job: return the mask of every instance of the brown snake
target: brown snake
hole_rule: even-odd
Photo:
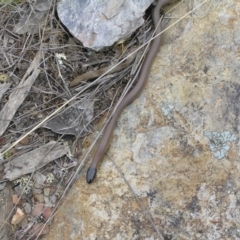
[[[114,128],[117,120],[124,108],[138,97],[144,88],[146,84],[150,71],[152,63],[156,56],[157,52],[158,52],[162,41],[161,34],[153,39],[148,53],[144,60],[142,67],[139,74],[139,78],[136,84],[132,90],[126,95],[120,103],[116,110],[114,114],[108,123],[103,133],[101,140],[94,157],[90,166],[88,169],[86,179],[87,183],[92,183],[96,175],[97,171],[97,167],[104,155],[109,145]],[[159,0],[156,6],[153,8],[152,15],[153,22],[156,29],[155,32],[155,36],[162,32],[162,26],[160,22],[159,24],[160,18],[160,9],[165,5],[173,2],[173,0]]]

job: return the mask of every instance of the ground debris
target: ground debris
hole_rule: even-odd
[[[0,113],[1,118],[0,121],[0,137],[4,133],[7,128],[12,120],[16,112],[23,102],[28,94],[29,91],[38,76],[40,72],[39,66],[42,58],[42,56],[41,52],[38,52],[35,57],[27,71],[19,84],[12,92],[9,97],[9,100],[4,106]]]
[[[5,178],[11,181],[12,181],[26,174],[31,173],[38,169],[42,168],[44,166],[48,163],[61,157],[69,152],[69,147],[66,145],[59,142],[52,141],[48,143],[39,148],[26,153],[18,157],[17,157],[10,162],[3,165],[5,166],[4,172],[6,173]]]

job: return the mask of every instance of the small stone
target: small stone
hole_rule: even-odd
[[[44,204],[43,203],[39,203],[35,205],[33,210],[32,211],[32,215],[35,216],[40,216],[41,215],[44,208]]]
[[[56,203],[57,199],[58,199],[56,195],[52,195],[51,197],[50,195],[50,202],[54,204]]]
[[[45,188],[43,189],[44,193],[45,196],[49,196],[50,192],[50,188]]]
[[[23,211],[19,208],[17,208],[16,212],[13,217],[11,223],[11,224],[16,225],[20,223],[23,219],[25,215]]]
[[[35,184],[33,185],[37,188],[41,188],[46,179],[46,176],[43,174],[39,172],[36,172],[33,176],[34,182]]]
[[[32,190],[33,195],[42,193],[42,189],[37,188],[33,187]]]
[[[18,194],[14,194],[13,196],[12,194],[12,200],[14,205],[16,205],[18,203],[19,199],[17,195]]]
[[[53,207],[53,205],[49,199],[48,197],[44,197],[45,205],[47,207]]]
[[[43,210],[42,215],[45,219],[47,219],[52,215],[52,211],[50,207],[47,207]]]
[[[22,204],[24,205],[23,206],[25,213],[29,214],[31,211],[31,205],[27,202]]]
[[[34,198],[40,203],[44,203],[44,195],[42,194],[34,194]]]
[[[16,186],[14,189],[14,190],[16,193],[16,195],[20,196],[22,193],[22,188],[20,186]]]

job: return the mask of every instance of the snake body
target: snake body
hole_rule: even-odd
[[[158,52],[162,42],[161,34],[153,39],[148,52],[145,58],[141,69],[139,74],[139,78],[136,84],[132,90],[125,96],[117,108],[114,114],[108,123],[104,131],[100,142],[96,152],[89,168],[87,172],[86,179],[87,183],[92,183],[96,175],[97,171],[97,167],[104,155],[109,145],[111,138],[116,122],[124,108],[138,97],[146,85],[147,81],[154,58],[155,59],[157,52]],[[157,4],[152,11],[152,17],[155,28],[155,36],[162,31],[162,25],[163,24],[159,23],[160,19],[160,10],[163,6],[172,2],[172,0],[159,0]]]

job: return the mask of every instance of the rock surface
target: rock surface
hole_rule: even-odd
[[[164,33],[164,43],[153,66],[147,87],[141,96],[128,107],[124,111],[120,118],[111,143],[109,154],[123,173],[131,188],[126,183],[110,159],[106,156],[101,165],[95,182],[88,186],[85,181],[86,168],[70,191],[63,206],[57,214],[49,234],[44,240],[60,239],[160,239],[155,227],[168,239],[240,239],[239,225],[240,221],[240,176],[239,139],[240,115],[240,83],[240,59],[239,55],[240,37],[240,2],[236,0],[224,0],[222,1],[208,1],[191,15]],[[172,19],[168,26],[202,1],[189,1],[185,1],[172,11]],[[141,201],[142,208],[134,196],[133,191]],[[155,229],[149,220],[149,214],[151,214]]]
[[[112,0],[61,0],[57,8],[59,17],[62,22],[76,38],[82,42],[84,46],[91,48],[95,50],[99,50],[104,47],[110,46],[117,41],[124,39],[129,36],[139,27],[144,23],[143,16],[145,14],[145,10],[149,7],[153,0]]]

